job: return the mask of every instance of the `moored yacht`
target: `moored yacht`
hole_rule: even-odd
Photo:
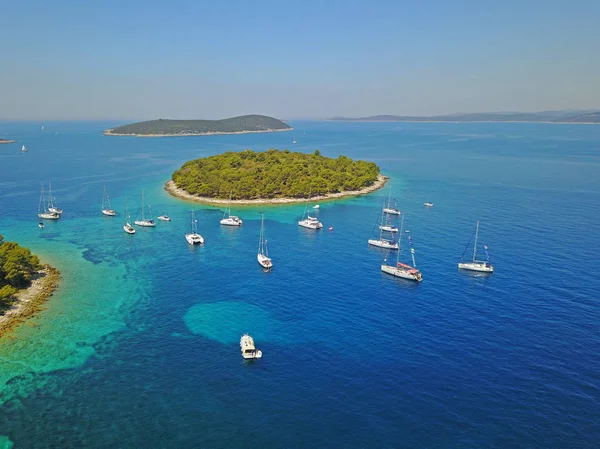
[[[408,265],[400,262],[401,246],[402,231],[400,231],[396,261],[396,265],[387,265],[387,256],[386,258],[381,266],[381,271],[394,276],[409,280],[420,282],[422,281],[422,274],[416,267],[414,247],[410,250],[413,262],[413,266]],[[402,217],[401,229],[402,230],[404,215]]]
[[[385,202],[382,209],[381,220],[379,226],[379,239],[368,239],[368,244],[374,246],[394,250],[398,250],[398,243],[394,239],[393,234],[399,230],[385,222]]]
[[[204,243],[203,237],[198,233],[197,228],[197,221],[195,218],[194,210],[192,208],[191,215],[191,233],[185,234],[186,241],[191,245],[199,245]]]
[[[42,185],[39,203],[38,208],[38,216],[40,219],[55,220],[60,219],[60,214],[49,210],[48,203],[44,191],[44,187]]]
[[[141,220],[136,220],[134,221],[135,225],[145,227],[155,227],[156,225],[155,221],[152,218],[152,214],[150,206],[147,207],[149,207],[150,215],[150,219],[146,219],[144,215],[144,191],[142,191],[142,201],[141,216]]]
[[[165,215],[161,215],[157,217],[158,220],[165,221],[171,221],[171,218],[169,216]]]
[[[106,188],[104,187],[103,197],[102,202],[102,206],[101,211],[103,215],[110,216],[116,216],[116,211],[112,208],[110,203],[110,199],[106,192]]]
[[[126,221],[123,227],[124,231],[129,234],[135,234],[135,229],[130,223],[131,218],[127,210],[127,200],[125,203],[125,213]]]
[[[255,347],[253,338],[249,334],[244,334],[240,340],[240,346],[242,355],[244,359],[255,359],[262,358],[262,352],[256,349]]]
[[[54,213],[60,215],[63,213],[63,210],[57,207],[54,203],[55,197],[53,197],[51,188],[51,184],[49,181],[48,205],[48,211],[52,213]]]
[[[395,202],[392,206],[391,195],[391,184],[388,198],[387,205],[384,205],[383,211],[385,214],[392,215],[400,215],[401,213],[397,206]]]
[[[480,261],[476,259],[477,251],[478,234],[479,226],[479,221],[477,221],[475,234],[475,238],[473,252],[473,256],[471,261],[463,261],[464,256],[467,250],[470,243],[466,247],[460,262],[458,264],[458,268],[466,270],[473,271],[489,273],[493,273],[493,266],[491,265],[488,251],[488,247],[484,245],[485,253],[486,251],[487,261]]]
[[[231,191],[229,202],[226,210],[223,217],[220,221],[220,224],[228,226],[241,226],[243,223],[242,219],[236,216],[232,215],[231,214],[231,209],[232,193]]]
[[[302,227],[317,230],[323,228],[323,224],[319,221],[317,217],[312,217],[308,212],[308,207],[312,191],[309,191],[309,193],[305,207],[305,211],[304,211],[302,220],[298,221],[298,225]],[[314,209],[317,210],[319,209]]]
[[[257,260],[260,265],[268,272],[273,266],[272,259],[268,255],[267,245],[267,241],[264,237],[264,214],[260,214],[262,215],[261,220],[261,226],[257,256]]]

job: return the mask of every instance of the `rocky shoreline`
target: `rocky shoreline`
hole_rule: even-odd
[[[26,289],[20,291],[15,295],[16,299],[13,304],[6,309],[0,317],[0,336],[6,334],[25,321],[34,316],[43,308],[43,304],[49,297],[53,295],[59,284],[60,275],[60,271],[46,264],[34,278],[30,286]]]
[[[285,129],[270,129],[254,131],[223,132],[188,133],[168,134],[140,134],[130,133],[132,134],[124,133],[112,133],[113,129],[106,130],[103,134],[106,136],[122,136],[145,137],[179,137],[200,136],[223,135],[245,134],[258,133],[282,132],[294,130],[292,128],[287,128]]]
[[[310,197],[310,201],[323,201],[337,199],[345,197],[364,195],[370,193],[383,187],[389,177],[379,174],[376,181],[372,185],[356,191],[347,191]],[[183,199],[211,205],[225,205],[229,203],[229,199],[221,199],[195,196],[180,188],[171,180],[165,183],[165,190],[175,197]],[[251,205],[264,204],[271,205],[301,203],[306,202],[306,198],[273,198],[271,199],[239,200],[232,200],[230,204],[239,205]]]

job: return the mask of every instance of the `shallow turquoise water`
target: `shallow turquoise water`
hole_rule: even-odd
[[[578,269],[582,261],[594,261],[600,238],[597,222],[600,193],[600,127],[533,124],[363,124],[299,122],[294,149],[375,160],[391,178],[393,193],[405,214],[425,281],[418,286],[383,275],[378,269],[386,253],[367,246],[387,190],[362,197],[320,204],[320,219],[334,231],[310,232],[295,225],[305,206],[246,207],[233,210],[245,220],[242,229],[219,228],[220,208],[201,207],[197,216],[206,247],[189,249],[183,237],[188,228],[190,204],[172,198],[161,188],[172,171],[188,159],[230,150],[292,147],[290,133],[157,139],[107,138],[99,133],[113,123],[45,123],[0,123],[0,136],[9,133],[20,145],[0,147],[0,233],[33,248],[63,272],[64,281],[45,312],[0,343],[0,431],[19,447],[549,447],[596,447],[598,432],[599,279],[591,271]],[[122,217],[107,218],[98,213],[104,184],[121,216],[126,198],[132,213],[138,208],[142,189],[155,214],[168,213],[174,220],[129,236],[122,231]],[[458,272],[455,266],[479,218],[482,222],[481,241],[489,246],[496,273],[487,278]],[[35,216],[41,183],[50,179],[64,217],[40,231]],[[275,269],[263,274],[255,259],[262,210]],[[237,341],[243,332],[251,332],[265,357],[257,363],[243,363]],[[432,209],[423,208],[424,200],[436,203]],[[21,142],[31,150],[20,155]]]

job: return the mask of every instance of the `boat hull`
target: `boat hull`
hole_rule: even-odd
[[[53,220],[58,220],[60,217],[60,215],[56,213],[41,213],[37,215],[40,219]]]
[[[480,272],[491,273],[493,272],[493,266],[484,262],[480,263],[466,262],[468,263],[458,263],[458,268],[464,270]]]
[[[188,244],[193,245],[200,245],[204,243],[204,240],[202,236],[198,234],[186,234],[185,237]]]
[[[271,258],[259,253],[257,256],[257,260],[260,265],[264,268],[270,270],[273,266]]]
[[[302,220],[298,222],[298,225],[305,228],[316,230],[323,228],[323,224],[322,223],[318,221],[306,220]]]
[[[242,221],[241,219],[235,220],[236,219],[227,218],[220,220],[220,222],[221,225],[230,226],[241,226],[243,222]]]
[[[390,215],[399,215],[402,213],[398,210],[393,208],[385,208],[384,207],[383,212]]]
[[[51,207],[47,209],[53,213],[60,215],[63,213],[62,209]]]
[[[102,214],[106,216],[116,216],[116,212],[114,210],[110,209],[102,209]]]
[[[387,265],[381,265],[381,271],[399,278],[420,282],[422,281],[422,276],[420,272],[412,273],[411,271],[404,268],[391,266]]]
[[[384,231],[393,232],[391,233],[396,233],[398,232],[398,228],[391,226],[379,226],[379,230],[380,229]]]
[[[143,227],[155,227],[156,225],[157,224],[153,221],[143,220],[137,220],[133,223],[135,223],[135,225]]]
[[[396,243],[392,243],[388,241],[382,240],[369,239],[368,241],[369,245],[370,245],[383,248],[395,250],[398,250],[398,244]]]
[[[171,221],[171,218],[167,216],[161,216],[157,217],[159,219],[157,220],[166,221]]]
[[[135,229],[130,225],[124,225],[123,228],[126,233],[131,234],[135,234]]]

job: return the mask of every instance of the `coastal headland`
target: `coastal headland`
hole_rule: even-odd
[[[187,136],[200,136],[275,132],[288,131],[294,129],[278,119],[261,115],[246,115],[220,120],[179,120],[161,119],[130,124],[117,127],[104,131],[104,136],[164,137]]]
[[[4,310],[0,316],[0,338],[25,321],[34,316],[43,309],[43,305],[48,298],[53,295],[59,284],[60,276],[60,272],[55,268],[45,264],[32,278],[30,286],[25,289],[19,291],[14,295],[14,299],[8,307]]]
[[[323,157],[318,150],[311,154],[271,149],[265,152],[256,152],[249,150],[238,152],[230,152],[186,162],[181,168],[173,173],[171,180],[166,183],[165,188],[171,195],[186,200],[215,205],[231,203],[237,205],[302,203],[309,199],[322,201],[366,194],[381,188],[386,182],[387,177],[381,175],[379,167],[373,163],[360,160],[355,161],[343,155],[336,158]]]

